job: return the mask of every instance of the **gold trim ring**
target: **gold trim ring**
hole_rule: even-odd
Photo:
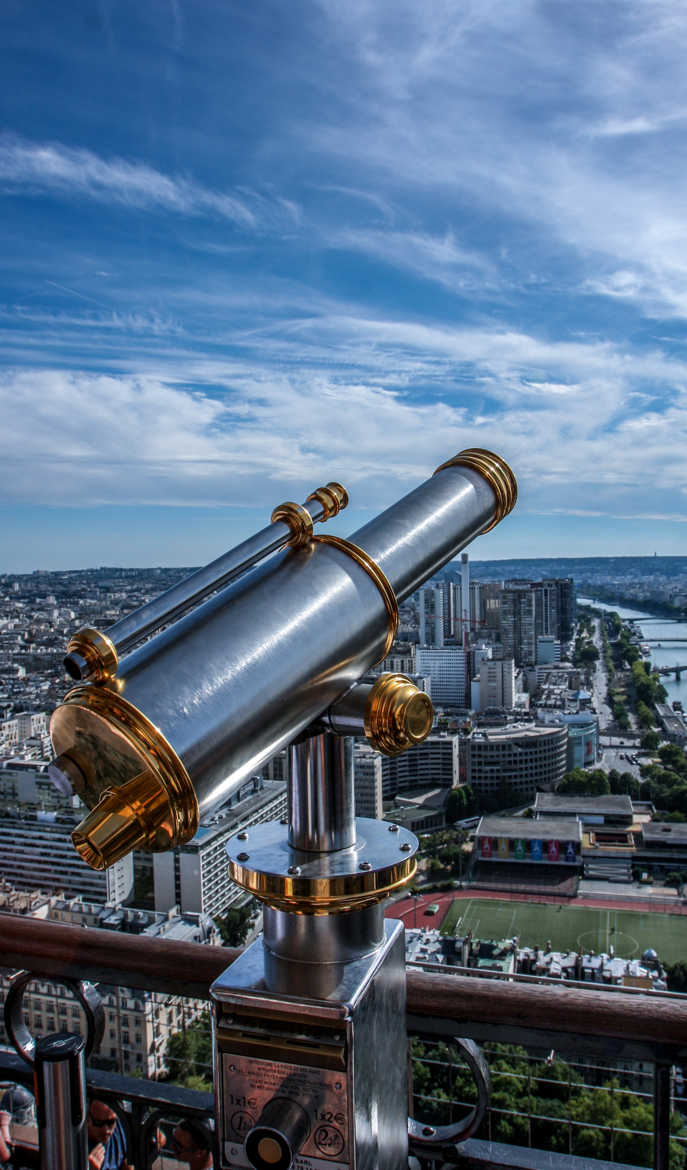
[[[106,680],[115,676],[118,668],[118,655],[114,644],[107,635],[96,629],[86,627],[76,632],[69,640],[67,647],[67,654],[75,654],[80,656],[87,665],[90,678],[98,682]]]
[[[307,498],[307,502],[317,500],[325,510],[322,520],[327,520],[334,516],[348,504],[348,494],[343,486],[335,480],[313,491]]]
[[[292,547],[299,547],[309,543],[313,533],[313,520],[308,510],[301,505],[291,501],[287,501],[277,506],[273,511],[271,517],[272,522],[281,521],[287,524],[292,533],[289,543]]]
[[[388,631],[384,650],[377,662],[382,661],[389,653],[397,634],[399,623],[398,603],[392,586],[381,569],[371,557],[362,549],[348,540],[327,534],[312,537],[314,542],[327,544],[342,551],[362,567],[378,588],[383,600],[388,615]]]
[[[365,907],[384,901],[411,881],[417,871],[417,859],[411,857],[379,871],[372,870],[365,874],[308,880],[286,875],[269,874],[240,865],[234,858],[229,857],[229,873],[232,881],[270,907],[296,914],[318,916],[338,914]]]
[[[517,500],[517,481],[509,465],[499,456],[485,449],[474,448],[464,450],[438,467],[434,474],[453,466],[464,466],[476,471],[486,480],[494,492],[496,503],[493,520],[481,531],[485,534],[498,524],[513,508]]]

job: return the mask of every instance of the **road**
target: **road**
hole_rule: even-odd
[[[639,746],[641,736],[634,728],[624,734],[610,733],[613,726],[613,716],[607,701],[608,685],[608,678],[603,656],[603,644],[601,634],[601,618],[593,618],[593,641],[599,652],[600,657],[595,664],[593,673],[590,678],[590,686],[593,696],[593,706],[596,710],[599,722],[599,744],[604,753],[598,765],[608,772],[614,768],[621,772],[628,771],[640,780],[639,766],[631,763],[625,756],[635,754]],[[630,712],[631,722],[636,723],[636,717]]]

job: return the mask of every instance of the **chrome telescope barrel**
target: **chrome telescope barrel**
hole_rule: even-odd
[[[242,782],[322,715],[389,652],[398,625],[397,599],[403,599],[456,554],[476,535],[492,526],[515,505],[516,483],[505,462],[488,452],[467,451],[439,469],[433,477],[347,540],[321,536],[271,557],[122,659],[116,676],[99,684],[81,684],[71,691],[51,719],[51,735],[57,758],[52,770],[57,782],[71,785],[93,811],[73,837],[82,857],[100,869],[132,848],[165,849],[191,838],[202,815],[228,798]]]
[[[330,518],[347,505],[348,495],[340,484],[333,482],[316,489],[301,506],[289,502],[274,509],[270,525],[153,599],[124,616],[98,636],[115,670],[119,658],[130,651],[134,646],[166,625],[174,622],[207,597],[230,583],[264,559],[292,544],[305,543],[312,533],[313,524]],[[82,631],[71,640],[64,663],[67,673],[76,681],[84,681],[98,676],[97,663],[89,652],[93,647],[90,635],[97,631]]]

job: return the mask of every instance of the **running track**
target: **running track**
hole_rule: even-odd
[[[687,915],[687,906],[677,902],[669,904],[660,900],[638,899],[569,898],[552,896],[528,896],[522,893],[511,893],[469,888],[458,891],[423,893],[416,898],[406,897],[388,906],[385,912],[386,917],[401,919],[407,927],[422,926],[430,928],[439,928],[453,900],[487,899],[491,900],[528,902],[608,909],[666,913],[671,914]],[[439,904],[439,911],[430,917],[424,912],[431,903]]]

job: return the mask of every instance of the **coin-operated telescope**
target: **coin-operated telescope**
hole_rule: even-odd
[[[80,796],[91,810],[72,836],[80,856],[95,868],[105,868],[133,849],[166,850],[190,840],[203,816],[221,803],[280,749],[290,744],[289,821],[251,827],[228,842],[228,864],[233,880],[264,903],[264,932],[214,984],[215,1076],[221,1166],[287,1170],[297,1155],[299,1170],[319,1170],[328,1163],[353,1170],[398,1169],[407,1163],[408,1142],[403,925],[383,919],[384,901],[415,874],[417,839],[398,825],[355,817],[351,736],[363,735],[382,753],[393,756],[421,742],[432,728],[431,700],[401,674],[364,677],[387,656],[398,628],[398,605],[476,537],[498,523],[516,504],[516,480],[500,456],[470,448],[441,466],[431,478],[347,539],[313,533],[313,524],[335,515],[347,502],[346,491],[336,482],[316,490],[303,504],[282,504],[265,530],[102,632],[86,628],[70,639],[65,665],[76,684],[52,716],[53,781]]]

